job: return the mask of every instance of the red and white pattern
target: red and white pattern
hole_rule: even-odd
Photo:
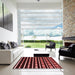
[[[20,59],[14,67],[14,69],[62,69],[62,67],[51,57],[21,57]]]

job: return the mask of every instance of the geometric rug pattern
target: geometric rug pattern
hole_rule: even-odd
[[[62,69],[62,67],[51,57],[21,57],[20,59],[13,68],[16,69]]]

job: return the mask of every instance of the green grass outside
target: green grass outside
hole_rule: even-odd
[[[32,48],[45,48],[45,45],[50,43],[42,42],[25,42],[21,44],[24,45],[25,49],[26,47],[29,48],[27,47]],[[59,47],[63,46],[63,44],[59,42],[56,43],[56,48],[61,48]]]

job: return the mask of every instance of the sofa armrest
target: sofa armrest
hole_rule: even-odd
[[[13,55],[11,50],[0,50],[0,64],[11,64],[13,60]]]

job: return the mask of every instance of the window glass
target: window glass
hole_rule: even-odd
[[[29,36],[32,37],[34,36],[39,37],[43,37],[41,36],[46,37],[46,36],[53,37],[62,36],[63,28],[62,14],[62,10],[19,10],[20,16],[21,31],[21,33],[24,37],[24,41],[28,35],[29,38]]]

